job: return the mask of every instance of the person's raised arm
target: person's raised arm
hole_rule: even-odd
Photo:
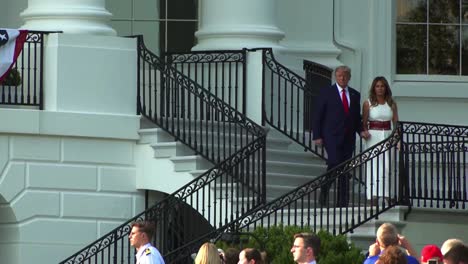
[[[417,259],[419,259],[419,255],[417,251],[413,248],[409,241],[403,236],[399,234],[398,233],[398,237],[399,245],[406,249],[407,254],[416,258]]]

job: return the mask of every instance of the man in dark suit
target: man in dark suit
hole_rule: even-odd
[[[327,170],[330,170],[351,157],[355,147],[356,133],[360,133],[362,130],[360,110],[360,93],[354,89],[347,86],[351,77],[351,71],[349,67],[345,66],[340,66],[335,69],[335,75],[336,83],[329,87],[322,88],[315,102],[316,108],[314,112],[313,125],[313,139],[315,144],[324,146],[328,156],[327,165]],[[336,207],[347,207],[349,199],[349,175],[342,175],[338,181],[338,195]],[[320,199],[321,205],[325,205],[328,201],[328,195],[331,184],[326,184],[321,188]]]

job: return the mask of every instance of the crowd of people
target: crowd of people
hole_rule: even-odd
[[[422,249],[420,254],[415,250],[407,238],[399,234],[397,229],[392,223],[384,223],[378,229],[376,235],[376,241],[369,246],[368,255],[363,264],[468,264],[468,246],[462,241],[458,239],[449,239],[444,242],[440,248],[434,244],[425,245]],[[235,248],[230,248],[225,252],[218,250],[214,244],[208,242],[202,245],[195,258],[195,264],[267,264],[266,255],[254,248],[246,248],[240,251]],[[318,255],[320,250],[320,238],[313,233],[299,233],[294,235],[291,252],[294,262],[300,264],[316,264]],[[228,250],[232,254],[227,254]]]
[[[225,251],[216,248],[214,244],[206,241],[200,248],[195,257],[194,263],[197,264],[265,264],[269,263],[266,253],[255,248],[245,248],[241,250],[234,248],[229,248]],[[320,240],[318,236],[312,233],[299,233],[294,235],[293,239],[294,239],[292,247],[290,251],[295,262],[301,264],[316,264],[316,257],[318,254],[320,247]]]
[[[468,246],[462,240],[456,239],[449,239],[444,242],[440,248],[434,244],[425,245],[422,249],[420,255],[414,249],[409,241],[398,233],[397,229],[393,224],[385,223],[378,228],[376,236],[376,242],[369,247],[367,259],[364,262],[364,264],[446,264],[468,264]]]
[[[397,105],[393,98],[388,81],[382,76],[376,77],[371,84],[368,98],[362,105],[362,116],[360,111],[361,107],[361,97],[358,91],[348,86],[351,76],[351,69],[346,66],[340,66],[335,69],[336,83],[321,90],[317,98],[313,121],[313,139],[315,144],[324,146],[327,153],[327,170],[330,170],[351,157],[354,149],[357,134],[367,141],[367,147],[371,147],[389,136],[398,119]],[[416,252],[407,239],[399,234],[395,226],[389,223],[384,223],[378,228],[375,242],[369,248],[367,257],[363,264],[468,264],[468,246],[458,239],[448,239],[440,248],[433,244],[426,245],[422,250],[420,255]],[[264,264],[268,263],[265,253],[253,248],[246,248],[242,250],[230,248],[225,251],[216,248],[214,244],[207,242],[201,246],[194,260],[194,264]],[[154,226],[147,222],[137,222],[132,225],[132,229],[129,237],[131,245],[137,250],[136,259],[138,264],[152,263],[164,264],[164,260],[158,250],[149,243],[154,233]],[[291,249],[292,257],[296,263],[304,263],[315,264],[320,248],[320,239],[314,233],[299,233],[294,236],[294,241]],[[368,171],[366,185],[367,198],[373,203],[377,196],[387,197],[391,196],[384,187],[385,178],[388,173],[384,171]],[[349,175],[344,174],[338,178],[336,207],[348,207],[349,193]],[[319,199],[320,204],[328,203],[329,190],[331,186],[331,182],[322,186]],[[386,165],[376,166],[370,166],[372,170],[388,168]],[[382,164],[388,162],[383,156],[378,162]]]
[[[434,244],[429,244],[423,247],[420,254],[415,250],[407,238],[401,235],[393,224],[389,223],[384,223],[377,229],[375,243],[371,244],[368,249],[367,256],[363,263],[364,264],[468,264],[468,246],[462,240],[453,238],[447,240],[442,244],[440,248]],[[193,256],[195,264],[265,264],[269,263],[266,253],[254,248],[245,248],[241,250],[234,247],[229,248],[224,251],[217,248],[215,244],[206,241],[199,249],[197,253]],[[153,223],[145,221],[140,221],[132,224],[132,228],[129,236],[130,244],[135,248],[137,252],[135,256],[137,264],[165,264],[164,259],[156,248],[150,244],[155,231]],[[290,252],[295,263],[302,264],[317,264],[317,256],[319,255],[321,244],[320,238],[315,233],[297,233],[292,239],[292,246]]]

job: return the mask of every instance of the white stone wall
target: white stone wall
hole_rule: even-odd
[[[0,115],[4,121],[0,129],[0,263],[35,263],[38,259],[42,263],[56,263],[64,259],[129,219],[144,209],[144,192],[136,189],[136,170],[134,153],[138,117],[111,117],[81,114],[78,120],[84,125],[81,130],[75,129],[70,125],[76,121],[69,113],[53,113],[56,117],[55,121],[62,120],[61,126],[70,128],[66,134],[63,129],[60,136],[58,126],[46,125],[47,129],[39,125],[52,113],[30,110],[0,109]],[[105,131],[106,122],[115,133],[97,136]],[[94,120],[96,126],[86,126],[86,119]],[[127,126],[127,130],[117,128],[116,124]],[[15,130],[12,133],[5,130]],[[51,124],[56,122],[44,122]]]
[[[457,211],[456,209],[443,208],[440,203],[441,208],[413,208],[409,214],[402,232],[410,241],[416,250],[420,252],[423,247],[428,244],[435,244],[440,247],[444,241],[450,238],[457,238],[468,242],[468,213],[460,207]],[[433,205],[437,204],[435,201]]]
[[[398,103],[400,120],[421,122],[462,125],[468,125],[468,120],[465,114],[468,110],[468,91],[467,86],[468,76],[418,75],[396,75],[396,59],[395,55],[396,45],[396,39],[394,22],[396,6],[396,1],[388,0],[383,1],[361,0],[352,1],[340,0],[335,0],[335,40],[342,52],[338,58],[341,62],[350,66],[353,71],[351,82],[351,86],[361,91],[362,98],[367,98],[369,88],[374,77],[381,75],[387,78],[392,89],[393,95]],[[310,23],[316,23],[320,21],[320,17],[315,17]]]

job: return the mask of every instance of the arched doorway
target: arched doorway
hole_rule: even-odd
[[[19,233],[17,221],[16,217],[10,205],[4,198],[0,193],[0,255],[3,263],[18,263],[19,259]]]

